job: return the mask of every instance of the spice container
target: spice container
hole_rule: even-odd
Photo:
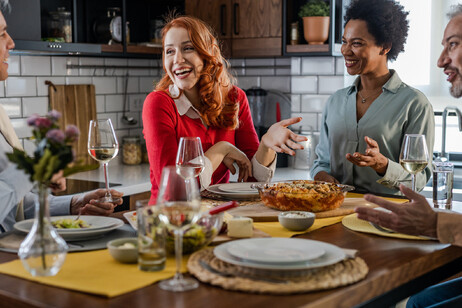
[[[124,164],[133,165],[140,164],[141,162],[142,157],[141,150],[140,138],[136,136],[132,136],[128,137],[124,137],[123,139],[122,154],[123,158],[123,162]]]
[[[292,23],[291,24],[290,40],[290,44],[293,45],[297,45],[299,40],[299,26],[298,28],[299,23],[298,22],[294,22]]]
[[[64,40],[64,42],[71,43],[72,41],[72,20],[70,11],[66,11],[66,7],[58,7],[56,11],[50,12],[50,18],[48,21],[48,37],[57,39],[60,38]]]

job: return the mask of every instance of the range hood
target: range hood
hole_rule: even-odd
[[[15,40],[15,46],[14,50],[10,51],[10,54],[17,55],[21,55],[25,54],[30,55],[82,55],[101,54],[101,45],[97,44],[72,43],[50,42],[42,41],[20,40]]]

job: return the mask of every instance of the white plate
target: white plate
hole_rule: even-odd
[[[315,243],[321,247],[326,253],[319,258],[307,261],[284,264],[284,263],[279,264],[273,263],[256,263],[240,259],[233,256],[228,252],[228,246],[237,241],[222,244],[214,248],[214,253],[217,258],[225,262],[245,267],[258,269],[275,270],[300,270],[323,267],[334,264],[343,260],[346,256],[343,250],[334,245],[318,241],[302,239],[292,239],[299,241],[307,241]],[[282,240],[285,238],[269,238],[267,240]]]
[[[137,218],[136,211],[129,211],[131,212],[127,212],[123,213],[123,215],[129,223],[133,229],[137,230]]]
[[[227,249],[232,256],[257,263],[292,263],[312,260],[320,257],[325,254],[325,250],[316,243],[311,241],[290,238],[278,239],[258,238],[256,239],[249,239],[232,242]]]
[[[258,183],[243,182],[241,183],[232,183],[222,184],[218,186],[219,190],[224,191],[222,192],[241,193],[253,193],[257,192],[258,194],[258,190],[254,188],[250,188],[252,184],[260,184]]]
[[[221,190],[219,187],[225,185],[223,184],[216,184],[208,187],[207,190],[213,193],[229,199],[243,200],[248,199],[253,199],[259,196],[259,192],[256,190],[253,192],[226,192]]]
[[[79,217],[92,227],[87,228],[75,229],[57,229],[57,231],[64,240],[69,241],[85,240],[95,238],[103,235],[108,232],[120,227],[124,225],[124,222],[121,220],[116,218],[100,216],[91,216],[83,215]],[[28,233],[32,227],[34,219],[29,219],[18,222],[14,224],[14,228],[19,231],[26,233]],[[66,216],[55,216],[51,217],[52,221],[60,219],[73,219],[77,218],[77,215],[70,215]]]

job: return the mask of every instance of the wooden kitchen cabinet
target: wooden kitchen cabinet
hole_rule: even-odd
[[[282,52],[282,0],[185,0],[185,8],[186,14],[198,17],[210,25],[216,32],[223,46],[224,56],[231,57],[253,57],[280,56]]]

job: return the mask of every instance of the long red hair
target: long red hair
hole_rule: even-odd
[[[230,65],[222,55],[216,39],[211,29],[202,21],[196,18],[188,16],[181,16],[168,21],[163,28],[162,33],[162,41],[163,47],[166,34],[172,27],[180,27],[187,30],[192,43],[204,63],[203,69],[198,82],[201,103],[198,109],[206,125],[222,128],[235,129],[238,125],[238,116],[239,102],[236,101],[238,92],[234,90],[233,85],[234,79],[226,68]],[[165,55],[165,49],[162,55],[164,74],[162,78],[156,86],[156,90],[168,92],[167,91],[173,82],[166,72],[164,57]]]

